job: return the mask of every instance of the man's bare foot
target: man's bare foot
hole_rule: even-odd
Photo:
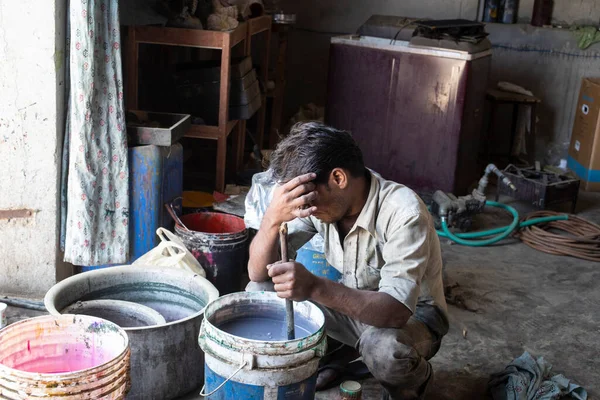
[[[319,391],[321,390],[337,378],[340,372],[335,370],[331,368],[327,368],[319,372],[317,379],[316,386],[316,390]]]
[[[355,360],[360,356],[359,352],[355,348],[348,346],[342,346],[328,355],[322,360],[317,379],[316,388],[317,391],[322,390],[329,387],[332,383],[345,374],[345,370],[349,363]]]

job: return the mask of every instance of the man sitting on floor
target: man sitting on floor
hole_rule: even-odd
[[[401,399],[420,399],[433,379],[433,370],[428,360],[435,355],[448,328],[447,310],[443,291],[441,249],[432,220],[426,206],[414,192],[405,186],[386,180],[364,166],[361,150],[349,133],[317,123],[296,124],[271,155],[271,167],[275,178],[279,183],[251,246],[248,270],[251,282],[247,290],[275,290],[279,297],[299,301],[309,300],[320,306],[325,315],[327,335],[348,346],[335,364],[320,370],[316,388],[323,388],[341,373],[339,361],[349,362],[361,355],[368,369],[385,389],[384,398]],[[289,242],[294,252],[316,234],[323,236],[326,260],[343,274],[341,284],[312,274],[302,265],[296,262],[279,263],[279,225],[291,221]]]

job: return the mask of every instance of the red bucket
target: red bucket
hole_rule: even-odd
[[[236,216],[221,213],[205,212],[200,212],[181,216],[181,221],[187,229],[176,223],[175,228],[176,233],[180,238],[206,271],[208,280],[215,285],[221,295],[241,291],[241,278],[248,261],[248,232],[242,219]]]

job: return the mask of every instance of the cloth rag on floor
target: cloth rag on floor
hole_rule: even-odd
[[[585,389],[562,375],[557,375],[551,376],[551,370],[552,366],[541,357],[536,359],[526,352],[510,363],[502,372],[491,375],[488,385],[491,395],[494,400],[551,400],[563,398],[563,396],[570,396],[570,398],[578,400],[587,400],[587,393]]]
[[[128,261],[129,240],[129,177],[127,140],[123,99],[123,87],[118,0],[72,0],[69,5],[67,46],[68,52],[68,106],[63,153],[61,200],[61,246],[65,252],[64,261],[81,266],[89,266],[124,263]]]

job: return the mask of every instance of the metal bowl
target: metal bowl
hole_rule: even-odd
[[[295,24],[296,22],[296,14],[284,13],[277,13],[273,14],[273,22],[277,24]]]

